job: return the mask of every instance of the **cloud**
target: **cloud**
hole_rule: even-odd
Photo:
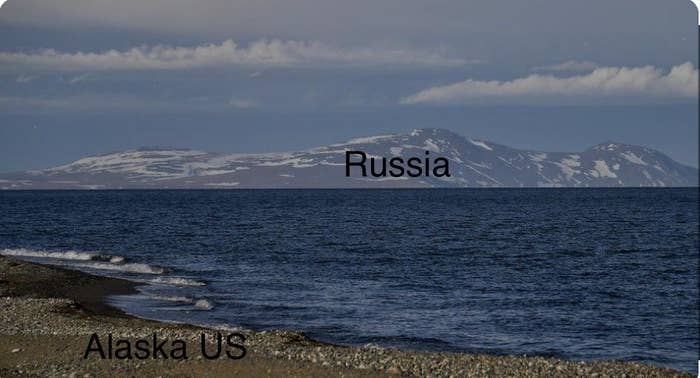
[[[600,67],[599,65],[593,62],[587,61],[580,61],[570,60],[565,62],[557,64],[545,66],[536,67],[531,70],[536,71],[540,71],[563,72],[589,72],[594,70]]]
[[[23,84],[28,83],[35,80],[39,78],[39,76],[33,75],[21,75],[17,77],[15,81],[18,83]]]
[[[501,101],[517,103],[528,103],[538,99],[545,100],[549,103],[556,103],[568,98],[609,98],[613,97],[632,98],[696,98],[698,90],[698,71],[690,62],[673,67],[667,74],[661,69],[651,66],[631,68],[627,67],[601,67],[588,74],[562,78],[549,75],[533,75],[508,81],[482,81],[470,79],[453,84],[432,87],[401,99],[400,104],[463,104],[480,103],[484,101]]]
[[[258,102],[250,100],[244,99],[238,99],[234,98],[230,100],[229,101],[229,105],[234,108],[239,109],[246,109],[257,108],[260,106]]]
[[[182,47],[161,45],[136,47],[125,51],[110,50],[101,52],[80,52],[70,53],[47,49],[31,52],[0,52],[0,65],[28,66],[53,70],[152,70],[185,69],[205,67],[343,67],[385,66],[394,67],[408,66],[425,67],[457,67],[470,63],[464,59],[450,58],[436,52],[378,47],[339,48],[313,41],[257,40],[244,47],[229,39],[219,44],[206,44],[193,47]]]
[[[181,97],[159,96],[150,94],[82,92],[75,94],[26,95],[6,95],[0,94],[0,114],[44,115],[57,114],[117,113],[160,114],[190,114],[194,113],[213,114],[225,114],[234,112],[253,111],[267,105],[263,100],[248,98],[243,95],[227,97],[217,96],[185,96]]]
[[[66,81],[70,84],[76,84],[81,82],[88,81],[92,80],[96,78],[96,75],[90,73],[86,73],[76,76],[74,76]]]
[[[188,104],[149,98],[128,96],[103,95],[97,94],[83,94],[74,96],[65,95],[57,96],[28,97],[22,96],[0,96],[0,111],[7,114],[53,114],[65,112],[86,112],[135,111],[162,112],[183,109],[190,111],[196,109],[196,105],[187,107]]]
[[[144,95],[82,93],[78,95],[26,96],[6,96],[0,95],[0,113],[7,114],[27,114],[31,115],[44,114],[85,113],[97,113],[101,114],[115,112],[122,113],[127,112],[143,114],[190,114],[194,112],[201,112],[205,113],[239,111],[237,110],[258,108],[260,104],[252,100],[238,99],[227,100],[218,98],[212,99],[207,97],[187,98],[167,98]]]
[[[378,42],[432,51],[439,46],[449,46],[459,57],[478,58],[492,62],[496,60],[507,69],[522,70],[522,62],[558,62],[563,58],[583,57],[603,62],[623,62],[628,65],[652,63],[663,66],[695,59],[696,15],[692,4],[687,1],[633,0],[592,0],[581,2],[554,0],[538,0],[536,6],[521,0],[472,0],[468,1],[448,0],[427,2],[423,0],[152,0],[17,0],[7,2],[0,13],[0,24],[10,27],[4,33],[20,30],[33,36],[15,41],[12,45],[23,49],[54,48],[63,51],[101,51],[117,45],[119,50],[139,37],[150,43],[156,35],[160,43],[178,44],[182,41],[199,41],[218,42],[234,37],[244,44],[254,39],[276,37],[282,40],[319,41],[336,46],[370,46]],[[115,45],[105,45],[104,41],[115,41]],[[75,37],[89,34],[91,38]]]

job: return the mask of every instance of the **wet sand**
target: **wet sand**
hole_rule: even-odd
[[[106,298],[111,295],[137,293],[136,284],[130,281],[95,276],[75,271],[24,262],[0,256],[0,377],[29,376],[55,376],[78,377],[125,376],[156,377],[160,376],[203,377],[371,377],[394,376],[477,377],[582,377],[692,377],[688,373],[636,363],[609,361],[566,361],[552,358],[517,356],[497,356],[457,353],[417,352],[378,348],[357,348],[332,345],[315,341],[298,332],[286,331],[244,332],[247,353],[243,359],[235,360],[224,357],[213,360],[204,359],[199,352],[201,335],[205,334],[208,349],[213,350],[212,338],[219,332],[225,335],[231,332],[141,319],[130,316],[106,303]],[[97,353],[91,353],[86,360],[83,356],[93,333],[97,333],[104,343],[110,333],[116,338],[134,342],[139,339],[150,339],[154,333],[161,339],[183,339],[187,344],[188,358],[183,360],[165,359],[101,359]]]

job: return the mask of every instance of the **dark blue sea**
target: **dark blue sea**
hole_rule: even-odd
[[[698,356],[698,189],[458,189],[450,190],[81,191],[0,192],[0,252],[39,262],[69,266],[93,273],[121,277],[145,283],[138,295],[112,298],[112,303],[133,314],[148,318],[255,330],[272,329],[300,330],[317,339],[344,345],[372,345],[410,349],[555,356],[575,360],[612,359],[640,361],[695,372]]]

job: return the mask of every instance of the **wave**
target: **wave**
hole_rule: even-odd
[[[124,263],[125,259],[124,257],[120,256],[111,256],[109,260],[110,263],[115,264],[119,264]]]
[[[0,255],[16,257],[43,258],[57,260],[79,261],[84,263],[73,264],[73,266],[91,269],[119,271],[131,273],[150,274],[160,275],[164,273],[165,269],[146,264],[136,263],[125,263],[125,258],[121,256],[87,252],[68,251],[56,252],[20,248],[18,249],[6,249],[0,250]]]
[[[147,264],[135,263],[124,263],[120,264],[106,263],[98,263],[80,264],[75,266],[91,269],[106,270],[118,271],[123,272],[144,274],[159,275],[165,273],[165,269],[160,267],[152,266]]]
[[[194,303],[194,301],[192,298],[181,296],[172,296],[158,295],[154,295],[150,297],[150,298],[161,301],[173,302],[184,303]]]
[[[205,299],[195,299],[187,297],[181,296],[172,296],[158,295],[154,295],[150,297],[156,300],[163,301],[179,303],[184,303],[193,305],[196,309],[208,311],[214,308],[214,304],[210,301]]]
[[[195,301],[194,306],[199,309],[204,310],[210,310],[214,308],[214,304],[211,302],[205,299],[202,299]]]
[[[206,283],[190,279],[178,277],[158,277],[149,281],[152,283],[168,285],[179,286],[206,286]]]
[[[53,252],[27,249],[23,248],[17,249],[4,249],[0,251],[0,255],[8,256],[21,257],[46,258],[64,260],[87,261],[98,261],[109,262],[115,264],[119,264],[124,262],[124,258],[121,256],[106,255],[97,253],[79,252],[75,251]]]

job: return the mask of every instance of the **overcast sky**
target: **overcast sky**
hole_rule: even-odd
[[[223,152],[261,152],[306,148],[363,135],[408,131],[417,127],[443,127],[468,136],[520,147],[553,151],[578,151],[607,140],[645,145],[662,150],[678,161],[697,167],[697,12],[689,0],[594,0],[590,1],[544,0],[459,1],[374,0],[336,1],[322,0],[54,0],[8,0],[0,9],[0,171],[46,168],[90,154],[153,145],[193,148]]]

